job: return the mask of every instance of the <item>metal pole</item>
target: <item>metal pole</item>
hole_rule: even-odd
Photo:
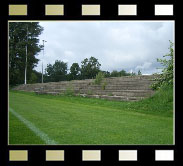
[[[28,47],[27,49],[28,45],[28,23],[27,25],[27,33],[26,46],[26,56],[25,69],[25,82],[23,83],[27,84],[27,80],[26,82],[27,79],[26,77],[27,75],[27,57]]]
[[[44,42],[48,42],[45,40],[43,40],[43,57],[44,59]],[[42,61],[42,84],[43,82],[43,60]]]
[[[42,84],[43,82],[43,59],[42,61]],[[43,41],[43,58],[44,56],[44,39]]]

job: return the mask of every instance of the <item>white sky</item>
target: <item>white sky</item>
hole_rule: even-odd
[[[110,71],[115,70],[119,71],[123,69],[129,72],[131,71],[136,72],[140,69],[143,74],[150,74],[158,72],[157,67],[160,67],[159,63],[155,60],[158,58],[161,58],[169,52],[169,40],[174,41],[174,21],[158,21],[160,22],[140,21],[51,21],[47,22],[40,22],[40,25],[44,27],[44,31],[40,36],[40,45],[43,39],[47,41],[45,44],[45,54],[43,59],[43,51],[36,57],[41,60],[35,69],[41,72],[42,60],[45,68],[48,63],[54,64],[55,60],[60,60],[68,63],[68,70],[72,64],[76,62],[80,65],[82,60],[86,58],[93,56],[98,59],[98,60],[101,65],[101,70]]]

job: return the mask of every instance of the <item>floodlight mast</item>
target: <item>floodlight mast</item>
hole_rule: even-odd
[[[25,68],[25,77],[24,84],[27,84],[27,77],[26,79],[27,73],[27,59],[28,47],[27,49],[28,45],[28,23],[27,25],[27,33],[26,38],[27,36],[26,43],[26,55]]]
[[[43,41],[43,57],[44,59],[44,43],[48,41],[45,40],[41,40]],[[42,84],[43,82],[43,60],[42,61]]]

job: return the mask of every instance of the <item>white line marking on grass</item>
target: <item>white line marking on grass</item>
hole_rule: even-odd
[[[39,137],[47,144],[51,145],[55,144],[59,144],[58,143],[48,137],[48,135],[43,132],[39,129],[33,124],[29,121],[27,120],[26,119],[16,112],[11,108],[9,108],[9,111],[22,122],[32,131]]]

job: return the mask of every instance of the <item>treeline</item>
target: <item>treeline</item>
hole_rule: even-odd
[[[94,57],[92,57],[88,58],[90,59],[86,58],[81,62],[81,66],[80,67],[78,63],[73,63],[70,68],[69,70],[68,68],[68,64],[62,61],[58,60],[56,60],[54,64],[48,64],[45,70],[44,77],[44,82],[51,82],[66,81],[75,80],[92,79],[96,78],[96,75],[100,72],[102,72],[105,78],[106,77],[115,77],[128,76],[141,75],[140,69],[137,74],[133,72],[131,73],[129,73],[124,70],[119,71],[115,70],[111,72],[107,71],[103,71],[100,69],[101,65],[98,60]],[[41,73],[37,73],[39,72],[35,73],[39,79],[37,81],[41,82]]]

